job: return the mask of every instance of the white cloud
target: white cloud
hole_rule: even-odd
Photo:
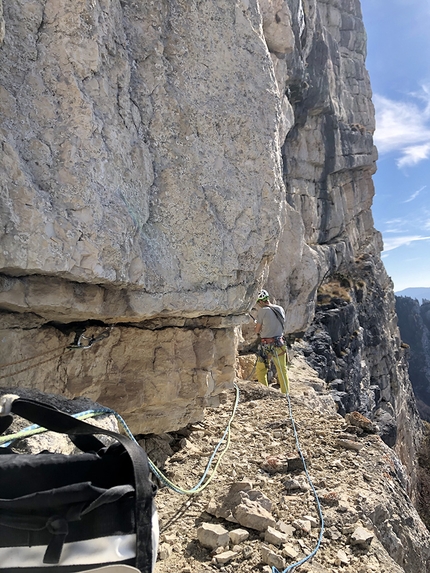
[[[376,112],[376,121],[375,142],[380,153],[399,152],[400,156],[397,162],[399,168],[416,165],[417,163],[430,157],[430,91],[428,86],[423,86],[422,91],[418,93],[410,94],[416,100],[422,102],[421,106],[413,101],[395,101],[380,95],[374,95],[374,101]]]
[[[402,224],[404,223],[404,219],[400,218],[393,218],[395,219],[390,219],[386,221],[386,224],[389,225],[395,225]]]
[[[387,220],[384,224],[385,228],[383,232],[384,236],[387,233],[392,233],[399,234],[407,232],[408,221],[404,219],[395,219]]]
[[[421,91],[417,92],[411,92],[411,94],[410,95],[422,101],[425,105],[426,106],[424,111],[428,118],[430,114],[430,85],[424,83],[421,87]]]
[[[407,200],[403,201],[403,203],[407,203],[413,201],[426,187],[427,186],[423,186],[412,194]]]
[[[381,226],[380,230],[383,236],[385,247],[385,251],[390,250],[411,242],[429,239],[428,235],[430,231],[430,209],[420,207],[420,208],[401,218],[394,218],[381,222]],[[402,202],[407,203],[414,200],[427,186],[423,186],[412,194],[408,200]]]
[[[418,233],[423,233],[423,229],[424,230],[430,229],[430,213],[429,209],[425,208],[420,208],[418,212],[417,210],[414,215],[410,220],[413,225],[413,232],[415,233],[420,232]]]
[[[423,160],[428,158],[430,154],[430,142],[425,144],[417,146],[412,146],[403,150],[403,156],[397,160],[397,164],[399,168],[407,166],[412,166]]]
[[[396,237],[385,239],[383,239],[384,245],[384,252],[390,251],[395,249],[404,245],[408,245],[416,241],[430,240],[430,236],[426,237],[425,236],[411,235],[412,236]]]

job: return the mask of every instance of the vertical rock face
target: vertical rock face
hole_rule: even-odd
[[[230,2],[125,3],[115,2],[69,2],[36,1],[10,4],[5,9],[6,32],[0,55],[2,75],[1,101],[6,113],[2,114],[2,227],[0,264],[6,274],[30,278],[34,275],[53,276],[78,283],[114,286],[127,302],[127,311],[110,307],[106,315],[116,319],[125,315],[136,320],[165,313],[193,315],[230,313],[247,308],[246,291],[252,288],[266,258],[273,256],[280,228],[279,213],[283,197],[277,133],[279,98],[274,88],[272,64],[259,28],[260,19],[255,2],[247,10]]]
[[[313,313],[313,301],[316,287],[324,277],[333,273],[343,264],[350,264],[359,253],[366,252],[378,257],[381,246],[379,235],[374,231],[371,210],[373,191],[371,176],[374,172],[376,155],[372,140],[374,116],[369,79],[365,67],[365,36],[359,2],[316,1],[291,2],[291,24],[295,39],[294,50],[271,53],[280,91],[284,96],[284,124],[288,125],[292,107],[294,114],[294,122],[287,134],[282,148],[284,181],[286,185],[288,203],[294,207],[290,224],[285,226],[276,257],[269,276],[270,289],[288,309],[289,331],[297,331],[306,327]],[[299,238],[304,233],[304,242]]]
[[[163,423],[170,428],[181,426],[226,385],[232,383],[237,319],[248,308],[265,268],[275,252],[286,206],[278,131],[281,108],[272,62],[263,36],[261,14],[257,2],[126,2],[41,0],[5,4],[0,60],[1,216],[0,253],[3,350],[2,363],[20,363],[13,377],[7,369],[6,383],[36,385],[73,394],[95,394],[133,419],[142,407],[157,409],[158,422],[138,423],[139,430],[157,431]],[[111,336],[90,349],[71,352],[29,368],[21,360],[73,341],[75,328],[87,327],[86,335],[96,337],[109,325],[116,324],[117,340]],[[97,348],[116,372],[106,389],[106,374],[98,371]],[[119,354],[135,356],[133,370],[116,363]],[[145,387],[145,398],[136,402],[136,372],[141,372],[140,390]],[[114,380],[125,387],[120,401]],[[187,344],[178,341],[177,336],[189,339]]]
[[[418,300],[405,296],[400,296],[396,298],[396,310],[398,317],[400,331],[402,339],[409,348],[409,372],[410,378],[417,400],[418,407],[421,417],[427,421],[430,421],[430,301],[424,300],[420,306]]]
[[[263,283],[288,311],[288,333],[305,332],[314,317],[317,288],[346,276],[350,300],[324,309],[319,304],[317,319],[328,335],[321,351],[320,374],[329,383],[343,375],[350,395],[348,406],[383,415],[405,457],[412,438],[403,422],[414,415],[395,318],[392,286],[380,262],[381,238],[373,227],[371,208],[376,153],[373,144],[374,115],[365,60],[365,34],[358,0],[185,0],[150,2],[37,0],[18,0],[0,9],[0,174],[1,364],[0,378],[3,386],[28,386],[72,396],[83,395],[120,410],[136,433],[177,429],[198,416],[234,378],[234,362],[240,324]],[[312,328],[306,335],[310,345],[315,338]]]
[[[262,3],[263,24],[280,94],[285,94],[282,101],[283,117],[281,121],[283,170],[287,202],[291,206],[267,280],[269,290],[287,310],[287,330],[291,333],[307,332],[301,350],[332,389],[341,412],[359,410],[377,421],[383,439],[397,450],[411,477],[409,491],[413,492],[417,481],[416,453],[421,436],[421,426],[407,372],[407,359],[398,332],[392,284],[381,262],[382,240],[373,226],[371,207],[374,190],[371,177],[375,169],[376,151],[373,145],[374,115],[369,79],[365,68],[366,40],[359,1],[318,0],[288,1],[289,13],[285,16],[276,2]],[[289,20],[295,41],[275,46],[275,33]]]

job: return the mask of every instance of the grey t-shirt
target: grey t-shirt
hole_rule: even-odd
[[[277,305],[272,304],[272,305],[263,307],[258,310],[257,319],[257,323],[263,325],[260,334],[261,338],[271,338],[283,335],[283,328],[280,321],[275,313],[272,309],[273,307],[281,316],[285,321],[285,312],[283,308]]]

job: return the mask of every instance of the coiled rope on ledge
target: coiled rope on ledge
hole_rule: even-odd
[[[151,470],[158,479],[175,492],[180,494],[191,495],[201,492],[209,485],[215,475],[219,465],[230,445],[231,438],[230,433],[231,424],[235,416],[239,402],[240,394],[239,387],[234,382],[234,386],[236,393],[233,409],[225,430],[207,464],[204,472],[198,483],[192,489],[184,489],[174,484],[157,468],[149,458],[148,459]],[[125,422],[120,415],[113,411],[112,412],[118,420],[128,436],[137,443],[137,442]],[[204,482],[215,457],[220,448],[226,439],[225,447],[221,452],[212,473],[209,477],[206,482]]]

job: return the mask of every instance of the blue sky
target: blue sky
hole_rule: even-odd
[[[368,52],[366,66],[370,74],[376,114],[375,143],[379,150],[378,170],[374,178],[376,193],[372,210],[376,228],[383,233],[384,244],[383,261],[397,291],[410,287],[430,287],[430,31],[430,0],[361,0],[364,21],[368,38]]]

